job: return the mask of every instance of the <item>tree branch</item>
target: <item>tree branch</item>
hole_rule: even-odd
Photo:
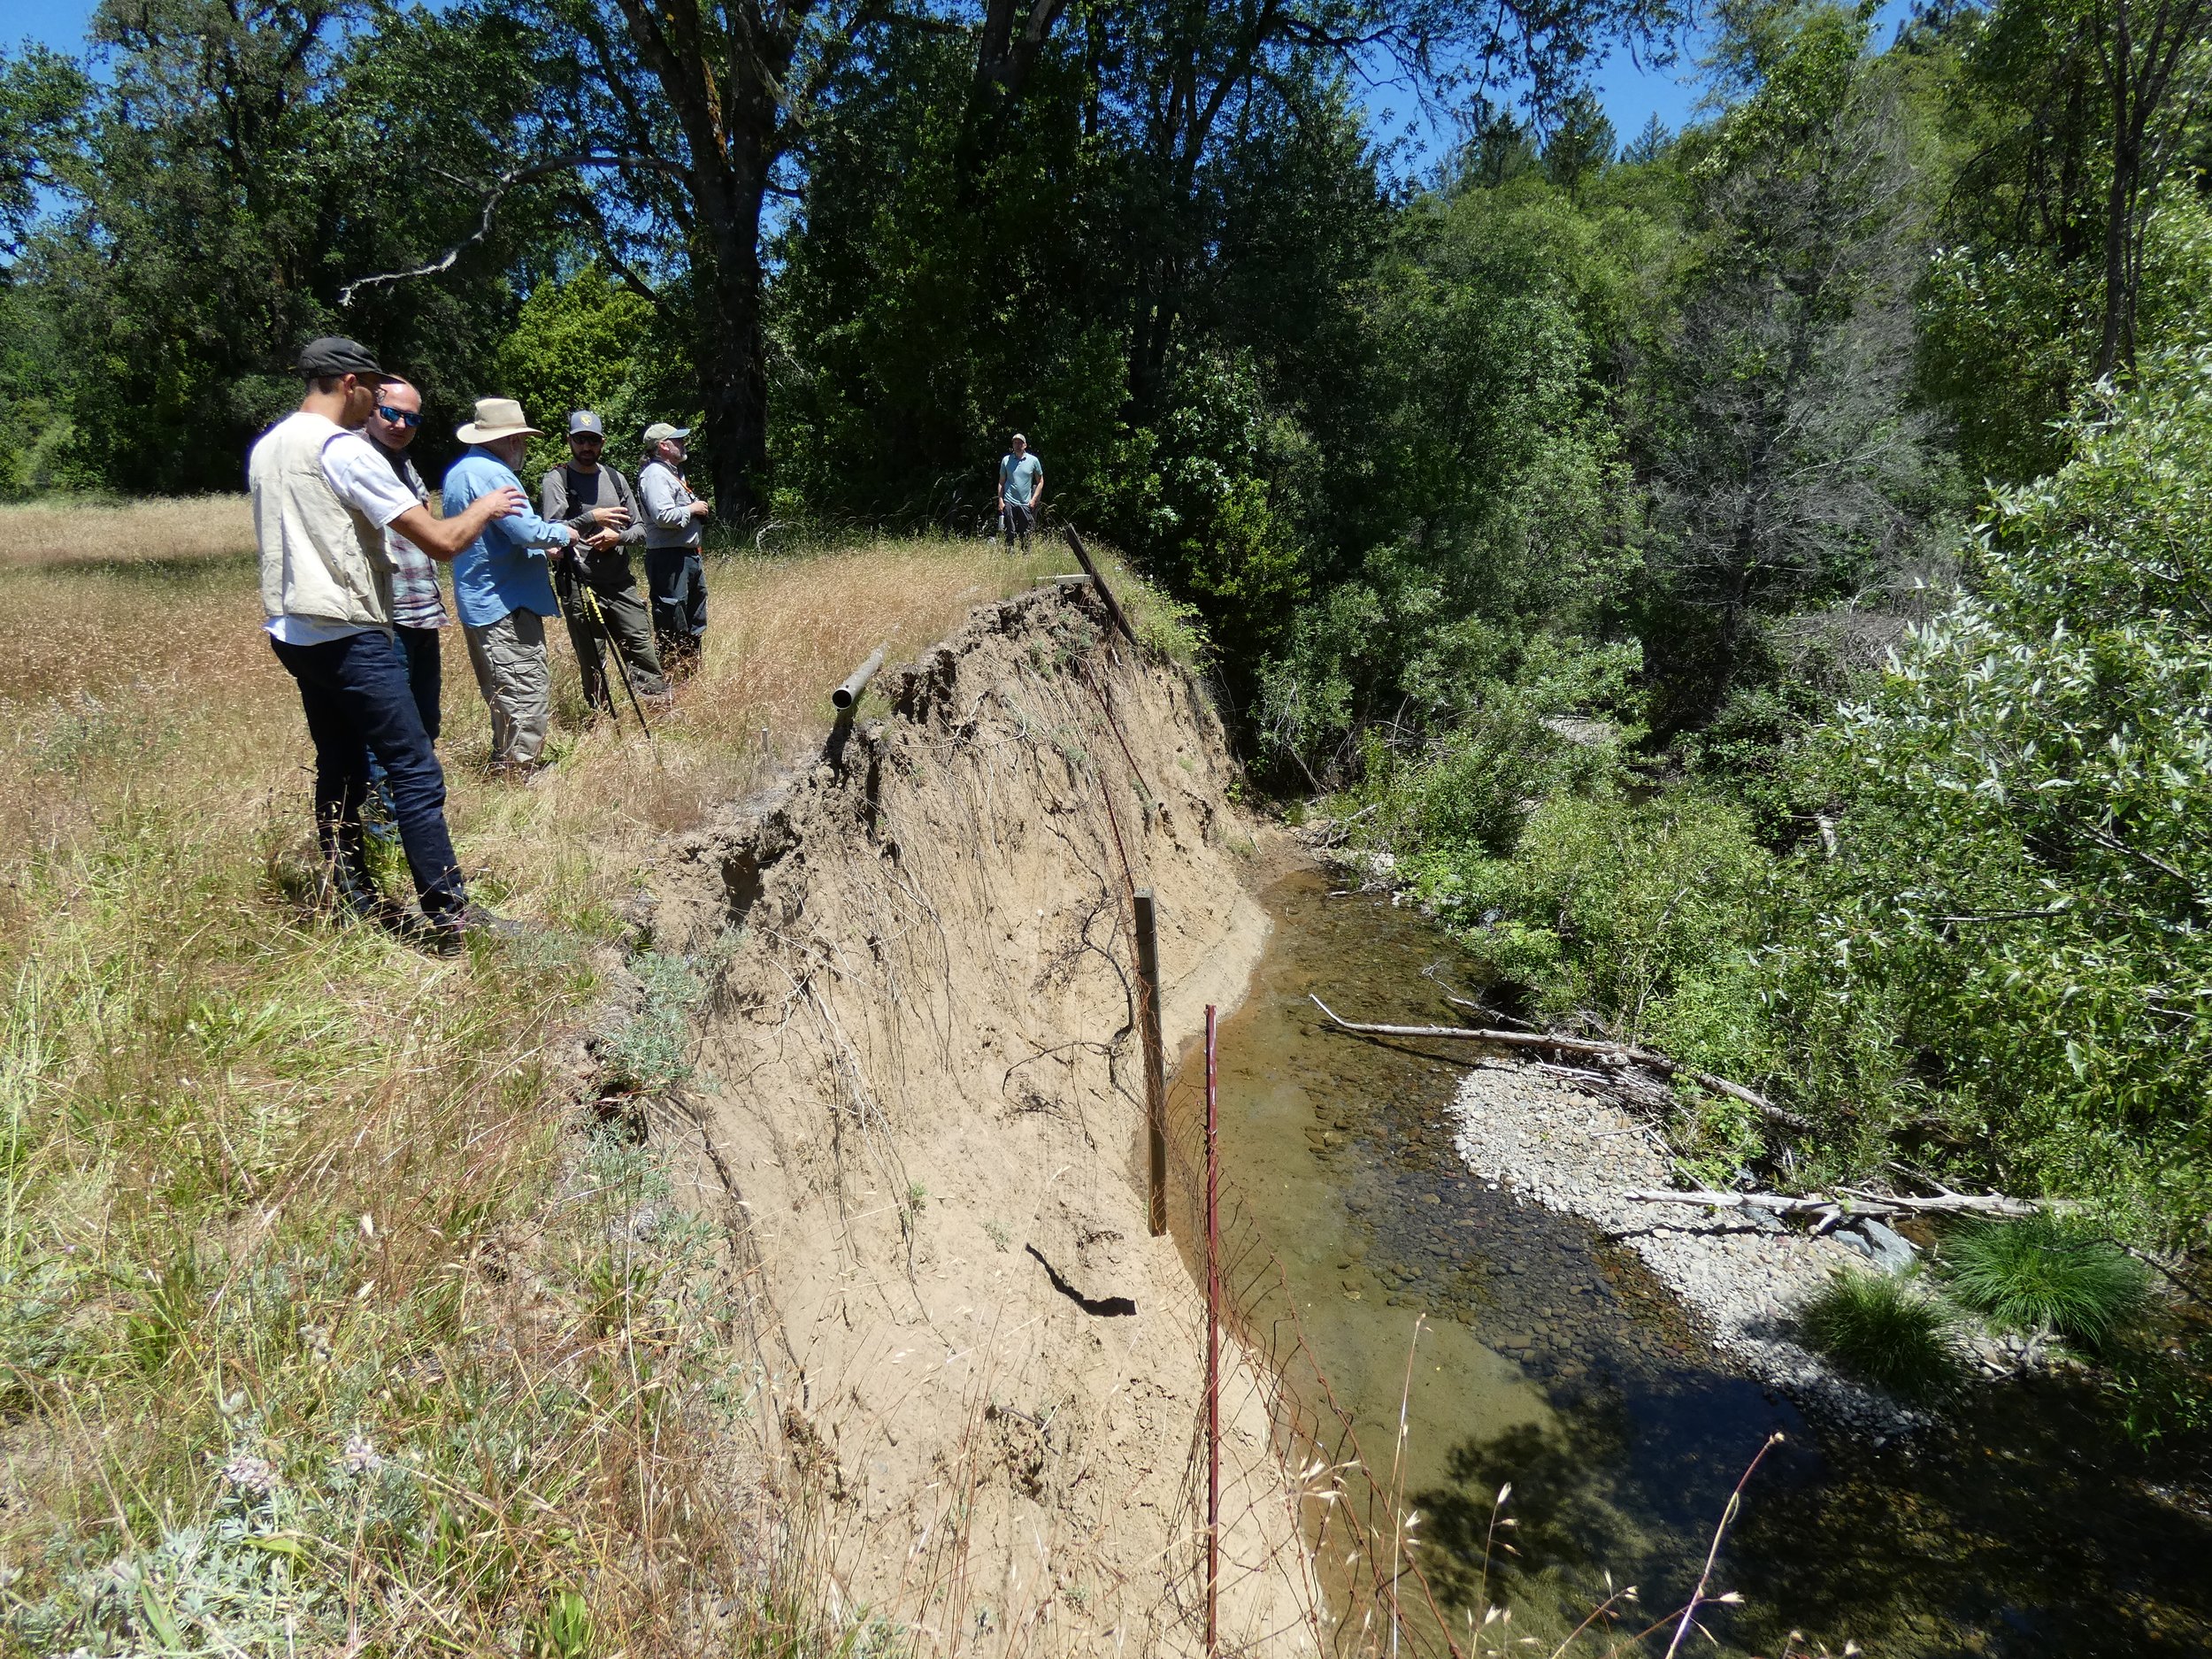
[[[1776,1105],[1749,1087],[1685,1065],[1662,1054],[1623,1044],[1545,1033],[1456,1027],[1399,1025],[1354,1022],[1343,1019],[1316,995],[1309,995],[1330,1023],[1345,1031],[1365,1034],[1486,1041],[1509,1047],[1542,1048],[1645,1066],[1665,1076],[1682,1075],[1711,1090],[1748,1104],[1770,1120],[1801,1133],[1810,1129],[1809,1120]]]
[[[336,303],[341,311],[349,308],[356,293],[361,288],[441,273],[451,268],[464,251],[488,237],[500,201],[512,186],[565,170],[604,167],[619,169],[634,167],[681,176],[687,170],[679,164],[657,157],[584,152],[558,157],[497,174],[484,199],[476,229],[434,261],[409,269],[373,274],[353,280],[340,288]]]
[[[1916,1199],[1871,1194],[1839,1187],[1834,1197],[1816,1194],[1799,1198],[1772,1194],[1707,1190],[1672,1191],[1623,1190],[1621,1197],[1637,1202],[1687,1204],[1716,1209],[1752,1209],[1777,1215],[1823,1215],[1832,1212],[1873,1217],[1931,1214],[1973,1214],[2015,1217],[2036,1213],[2039,1204],[1998,1194],[1978,1195],[1953,1194],[1936,1198]]]

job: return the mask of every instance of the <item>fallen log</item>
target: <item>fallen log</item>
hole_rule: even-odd
[[[1351,1033],[1411,1038],[1480,1041],[1511,1047],[1540,1048],[1643,1066],[1666,1076],[1684,1075],[1707,1088],[1748,1104],[1770,1121],[1800,1132],[1810,1130],[1809,1120],[1776,1105],[1747,1087],[1685,1065],[1663,1055],[1623,1044],[1547,1033],[1517,1032],[1486,1028],[1399,1025],[1345,1020],[1316,995],[1309,995],[1332,1025]]]
[[[2037,1203],[2001,1194],[1950,1194],[1941,1197],[1919,1199],[1873,1194],[1839,1187],[1835,1196],[1815,1195],[1796,1197],[1771,1194],[1706,1190],[1667,1191],[1624,1190],[1620,1196],[1632,1202],[1691,1204],[1717,1209],[1754,1209],[1778,1215],[1847,1215],[1874,1217],[1948,1213],[2021,1217],[2037,1212]]]

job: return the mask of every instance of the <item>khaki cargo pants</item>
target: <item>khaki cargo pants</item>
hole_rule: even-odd
[[[489,710],[492,726],[491,765],[495,769],[526,770],[539,764],[549,727],[550,674],[543,618],[530,610],[517,610],[487,626],[463,626],[477,682]]]

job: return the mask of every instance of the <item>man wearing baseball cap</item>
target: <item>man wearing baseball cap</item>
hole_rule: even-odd
[[[646,532],[632,487],[619,471],[603,464],[603,426],[595,411],[577,410],[568,417],[569,463],[549,470],[541,480],[540,510],[548,520],[567,523],[584,540],[570,553],[553,552],[555,582],[589,707],[610,715],[615,710],[604,663],[605,650],[618,651],[634,692],[641,698],[664,698],[667,689],[645,603],[637,590],[627,549],[644,542]]]
[[[367,349],[350,339],[326,336],[309,342],[297,359],[306,390],[299,410],[266,432],[251,449],[248,471],[259,554],[261,594],[273,649],[296,682],[316,755],[315,819],[330,895],[347,917],[384,922],[396,919],[369,872],[360,815],[372,754],[388,773],[397,830],[434,944],[457,950],[471,933],[504,932],[510,925],[468,902],[444,815],[445,783],[391,635],[392,569],[385,532],[397,533],[434,559],[450,560],[490,525],[527,509],[518,489],[485,491],[457,515],[434,518],[360,432],[387,378]]]
[[[706,620],[707,595],[700,551],[703,525],[711,507],[690,493],[683,472],[689,429],[658,422],[645,429],[647,460],[637,482],[646,522],[646,565],[655,627],[664,664],[672,675],[695,668]]]
[[[574,528],[541,518],[526,509],[488,523],[454,561],[455,594],[472,665],[492,721],[491,772],[513,781],[528,782],[541,764],[549,724],[550,676],[543,619],[558,612],[544,549],[570,547],[580,539]],[[458,427],[456,435],[470,447],[445,474],[442,503],[449,519],[485,496],[522,488],[517,472],[531,435],[538,435],[516,400],[493,397],[476,400],[473,420]]]

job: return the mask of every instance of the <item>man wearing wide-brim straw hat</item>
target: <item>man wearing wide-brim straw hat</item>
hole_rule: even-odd
[[[494,775],[526,782],[541,764],[549,722],[550,676],[543,623],[558,611],[544,549],[572,545],[576,531],[526,511],[495,521],[453,561],[455,594],[473,669],[492,718],[491,770]],[[457,428],[456,436],[471,446],[445,474],[443,510],[449,518],[485,494],[521,487],[518,472],[530,436],[537,434],[514,399],[484,398],[475,402],[475,419]]]

